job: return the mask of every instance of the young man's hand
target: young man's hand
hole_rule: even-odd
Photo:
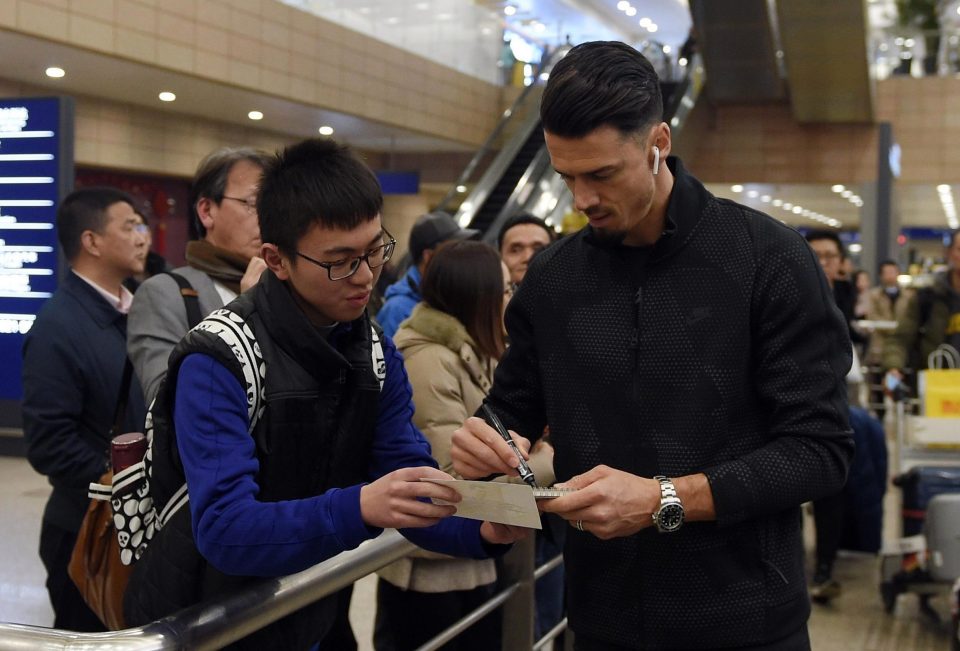
[[[267,268],[266,263],[262,257],[256,256],[251,259],[243,276],[240,281],[241,294],[246,291],[258,283],[262,274]]]
[[[382,528],[402,528],[431,526],[456,512],[456,506],[434,504],[428,499],[433,498],[456,504],[462,498],[452,487],[419,480],[423,478],[449,480],[454,479],[450,475],[432,467],[415,467],[396,470],[361,488],[360,495],[361,518],[367,525]]]
[[[480,535],[485,542],[492,544],[509,544],[526,538],[531,530],[529,528],[489,522],[483,522],[480,529]]]

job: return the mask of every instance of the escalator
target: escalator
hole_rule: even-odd
[[[472,187],[471,192],[464,197],[452,189],[437,208],[454,214],[461,226],[481,230],[485,241],[494,242],[501,224],[511,216],[520,212],[528,212],[544,219],[551,225],[559,225],[570,210],[572,198],[551,166],[539,117],[539,106],[542,85],[537,76],[539,85],[529,86],[513,105],[485,144],[478,152],[456,183],[456,187]],[[674,138],[678,134],[686,117],[694,105],[703,83],[703,66],[696,55],[687,67],[685,76],[681,80],[662,82],[661,87],[664,103],[664,120],[670,124]],[[547,75],[555,62],[566,53],[562,51],[544,67]],[[486,160],[490,162],[480,174],[480,169]]]

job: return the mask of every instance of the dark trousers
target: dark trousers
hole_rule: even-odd
[[[379,578],[377,592],[377,611],[375,624],[374,643],[376,651],[410,651],[419,647],[481,605],[494,595],[494,584],[478,587],[472,590],[429,593],[402,590]],[[482,619],[441,648],[445,651],[495,651],[501,648],[501,614],[496,610]]]
[[[67,572],[69,562],[77,537],[77,533],[68,531],[44,521],[41,528],[39,554],[47,572],[46,585],[55,616],[53,627],[78,632],[102,632],[108,630],[86,604]]]
[[[726,651],[810,651],[810,643],[807,626],[805,625],[797,631],[775,642],[761,645],[731,648],[726,648]],[[631,651],[629,648],[581,638],[575,635],[574,647],[575,651]],[[710,649],[708,640],[702,649]]]
[[[843,509],[844,505],[843,492],[813,501],[814,521],[816,532],[816,556],[817,566],[816,571],[825,570],[829,573],[832,569],[840,544],[843,526]]]

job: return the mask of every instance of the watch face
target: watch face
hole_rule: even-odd
[[[675,531],[681,526],[684,520],[684,512],[683,507],[679,504],[666,504],[661,507],[658,514],[658,520],[661,531]]]

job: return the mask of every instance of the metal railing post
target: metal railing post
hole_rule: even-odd
[[[504,604],[502,622],[502,648],[507,651],[515,651],[531,649],[534,643],[534,613],[535,609],[534,592],[534,545],[535,538],[532,532],[527,538],[515,544],[513,549],[503,557],[499,579],[500,585],[517,584],[517,588]]]

